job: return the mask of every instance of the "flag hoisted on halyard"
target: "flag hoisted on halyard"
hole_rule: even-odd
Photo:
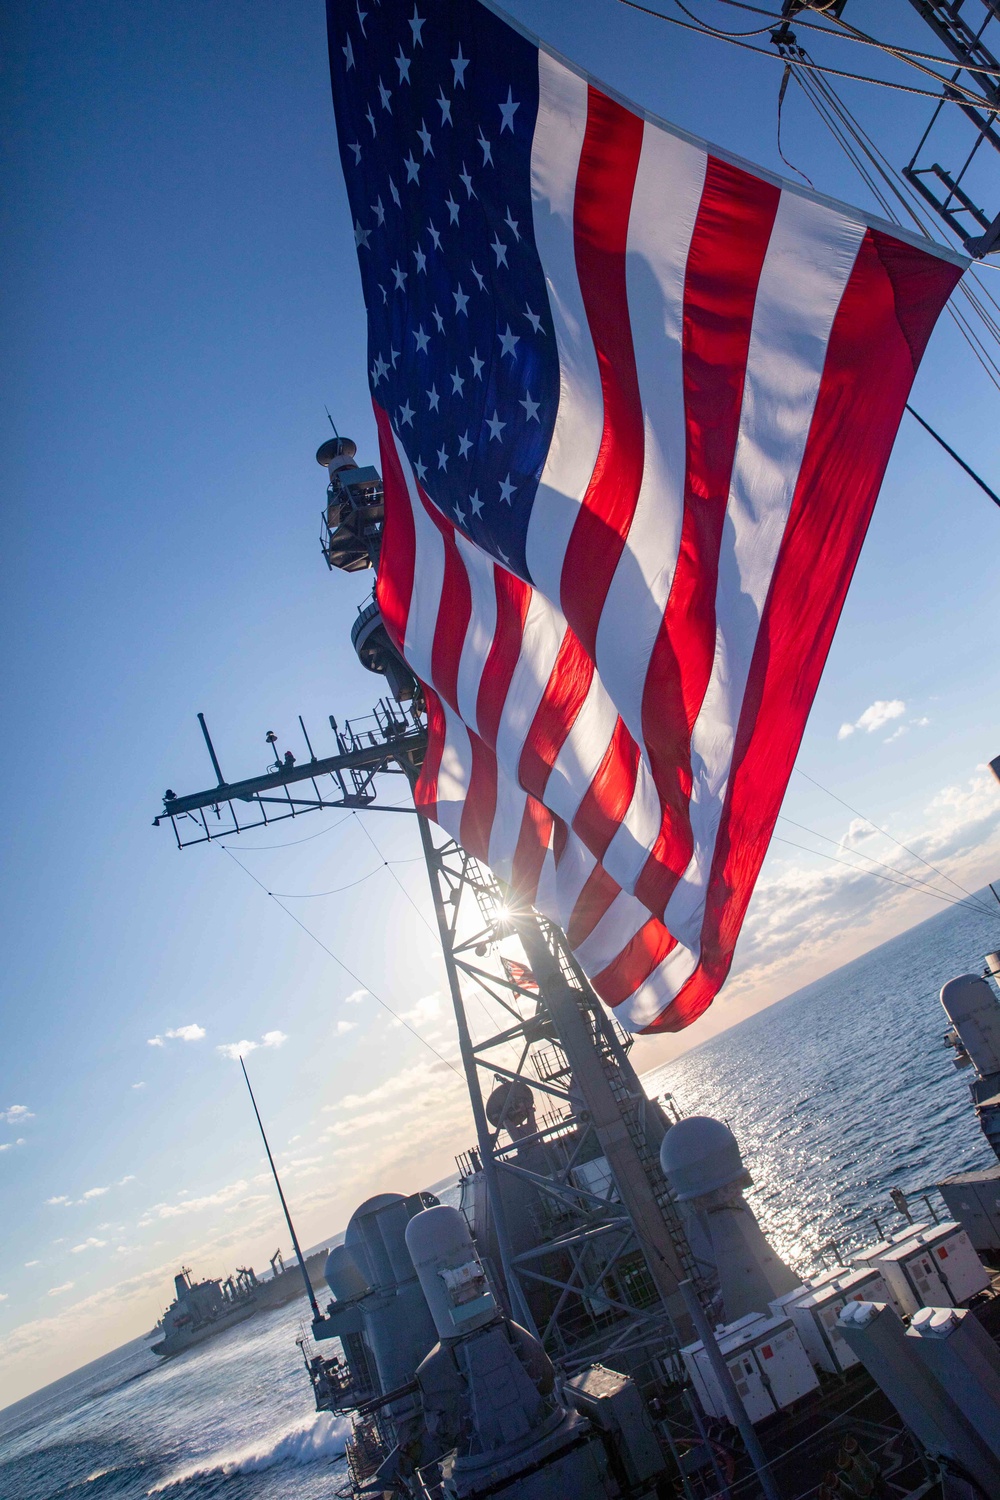
[[[746,165],[616,99],[476,0],[329,0],[328,16],[335,113],[368,314],[370,382],[381,446],[386,512],[376,595],[388,630],[425,688],[430,742],[415,796],[421,809],[562,928],[596,990],[631,1030],[680,1030],[704,1011],[726,977],[918,362],[964,261]]]

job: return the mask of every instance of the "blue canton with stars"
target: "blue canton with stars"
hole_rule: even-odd
[[[328,28],[335,113],[368,316],[370,384],[374,399],[387,412],[427,496],[478,545],[529,582],[524,546],[531,509],[551,438],[559,394],[559,364],[546,287],[533,236],[530,163],[538,99],[538,49],[475,0],[328,0]]]

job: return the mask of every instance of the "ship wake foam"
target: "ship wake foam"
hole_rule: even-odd
[[[342,1456],[350,1433],[350,1424],[345,1418],[337,1418],[328,1413],[318,1413],[308,1419],[263,1437],[253,1444],[240,1449],[213,1455],[205,1455],[164,1479],[147,1492],[150,1496],[168,1493],[172,1488],[194,1481],[262,1471],[282,1464],[305,1465]]]

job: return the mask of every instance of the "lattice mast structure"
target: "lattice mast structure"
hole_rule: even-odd
[[[653,1383],[684,1378],[677,1351],[692,1329],[680,1284],[691,1281],[706,1304],[712,1297],[712,1282],[695,1256],[659,1165],[659,1145],[672,1120],[668,1107],[647,1097],[629,1057],[632,1040],[603,1008],[558,928],[516,897],[462,847],[419,816],[419,827],[476,1133],[476,1146],[459,1158],[465,1201],[480,1229],[484,1254],[498,1262],[512,1316],[537,1335],[566,1370],[598,1359],[625,1367]],[[168,790],[157,824],[169,819],[180,847],[239,834],[246,829],[325,808],[378,809],[378,781],[392,773],[416,782],[427,742],[421,689],[388,637],[373,593],[353,624],[351,641],[362,664],[385,678],[391,695],[380,699],[371,719],[340,724],[330,716],[338,753],[319,759],[303,727],[309,761],[277,760],[264,776],[226,783],[203,718],[198,715],[219,784],[185,797]],[[320,542],[329,568],[352,572],[377,568],[384,513],[382,482],[376,468],[357,466],[355,443],[338,435],[320,446],[316,459],[330,474]],[[488,1025],[470,1025],[470,1005]],[[523,952],[523,963],[509,953],[515,939]]]

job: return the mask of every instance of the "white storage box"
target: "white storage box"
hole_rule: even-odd
[[[751,1422],[755,1424],[800,1399],[818,1386],[818,1379],[796,1329],[788,1317],[761,1318],[755,1321],[742,1320],[738,1327],[720,1330],[717,1336],[721,1352],[731,1372]],[[682,1355],[703,1405],[709,1415],[729,1419],[729,1414],[703,1345],[700,1341],[683,1349]]]
[[[876,1264],[883,1256],[930,1227],[930,1223],[926,1221],[919,1221],[909,1225],[902,1230],[852,1256],[852,1266],[856,1269],[867,1269]]]
[[[990,1285],[990,1278],[963,1226],[955,1221],[946,1221],[923,1231],[918,1237],[919,1243],[929,1251],[946,1294],[946,1303],[924,1302],[926,1306],[956,1306],[966,1302]]]
[[[888,1292],[881,1272],[872,1269],[846,1272],[837,1280],[792,1303],[787,1311],[814,1366],[833,1374],[842,1373],[858,1363],[858,1358],[838,1331],[838,1316],[847,1301],[888,1301]]]
[[[897,1307],[903,1316],[910,1316],[922,1306],[950,1306],[951,1299],[938,1273],[931,1252],[919,1239],[910,1240],[890,1251],[879,1260],[878,1265]]]
[[[811,1282],[807,1280],[797,1287],[768,1303],[771,1316],[776,1317],[788,1316],[791,1305],[810,1295],[814,1289]]]

